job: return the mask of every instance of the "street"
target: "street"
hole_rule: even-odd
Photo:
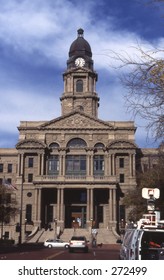
[[[33,244],[34,245],[24,246],[10,250],[6,250],[0,251],[0,260],[118,260],[119,258],[119,251],[120,245],[116,244],[108,245],[110,244],[103,244],[102,247],[90,248],[88,253],[84,253],[80,251],[75,252],[70,254],[68,249],[59,248],[61,249],[51,248],[51,249],[43,247],[43,244],[39,245],[38,246]]]

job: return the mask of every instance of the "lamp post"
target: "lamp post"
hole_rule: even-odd
[[[54,219],[55,231],[55,240],[57,237],[57,218]]]

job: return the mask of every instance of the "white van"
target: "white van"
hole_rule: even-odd
[[[125,233],[124,237],[121,243],[120,254],[120,259],[123,260],[141,260],[160,259],[164,259],[164,230],[160,229],[149,229],[143,228],[145,229],[127,229]]]

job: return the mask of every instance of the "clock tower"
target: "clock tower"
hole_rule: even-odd
[[[69,52],[69,57],[67,61],[67,68],[63,75],[64,85],[64,91],[61,98],[62,116],[75,110],[79,110],[93,117],[97,118],[98,114],[99,98],[96,92],[96,82],[98,77],[96,73],[93,68],[93,64],[91,48],[88,42],[84,38],[83,34],[84,32],[82,28],[77,31],[77,39],[71,44]]]

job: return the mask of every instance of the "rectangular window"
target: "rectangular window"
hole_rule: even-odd
[[[57,155],[52,155],[54,156],[50,156],[50,158],[48,160],[48,174],[51,175],[49,174],[53,175],[54,173],[54,175],[59,173],[59,156]]]
[[[28,174],[28,182],[33,182],[33,174],[29,173],[31,174]]]
[[[33,167],[33,158],[30,157],[28,161],[28,167],[31,168]]]
[[[3,165],[4,164],[0,163],[0,171],[2,174],[3,170]]]
[[[120,183],[124,183],[124,174],[120,174]]]
[[[86,156],[80,155],[74,155],[72,156],[67,156],[66,159],[66,174],[69,175],[69,174],[76,175],[85,175],[86,173]]]
[[[7,181],[7,183],[11,184],[12,182],[11,178],[8,178]]]
[[[12,164],[8,164],[8,173],[12,173]]]
[[[27,204],[26,207],[26,222],[29,223],[31,222],[32,218],[32,205],[31,204]]]
[[[120,168],[124,168],[124,158],[119,158],[119,166]]]
[[[96,156],[94,156],[94,165],[93,163],[94,169],[94,175],[103,175],[104,173],[104,156],[100,155]]]

